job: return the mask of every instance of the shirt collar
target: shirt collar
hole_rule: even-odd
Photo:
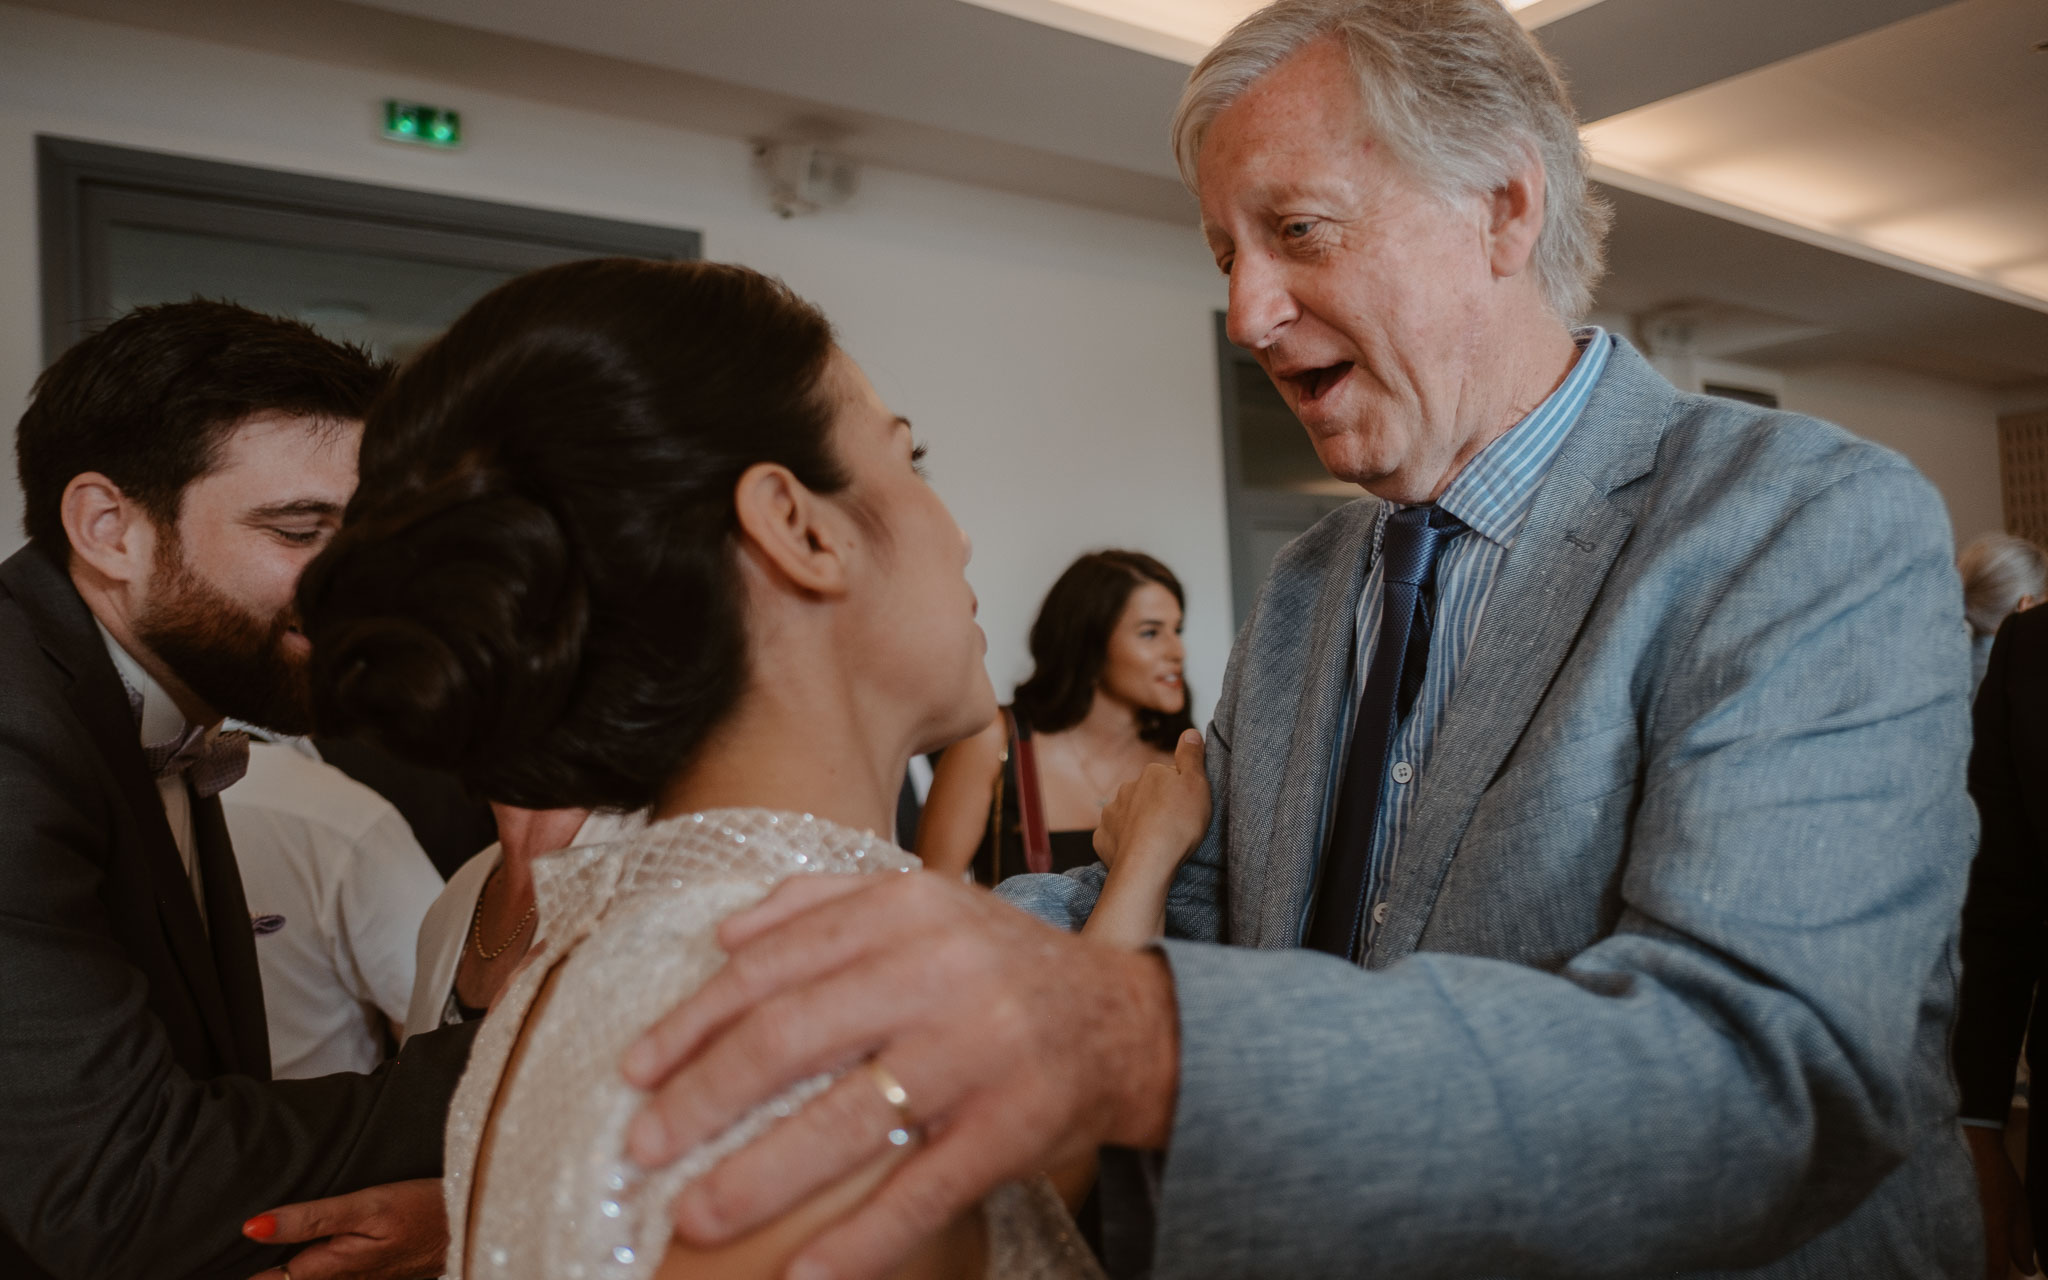
[[[146,746],[176,740],[190,727],[184,716],[170,696],[118,642],[106,628],[94,619],[117,672],[127,688],[140,695],[142,705],[138,739]]]
[[[1573,337],[1580,353],[1562,383],[1536,408],[1473,458],[1436,503],[1477,533],[1504,548],[1511,547],[1551,463],[1582,412],[1606,364],[1613,344],[1602,328],[1590,327],[1574,331]]]

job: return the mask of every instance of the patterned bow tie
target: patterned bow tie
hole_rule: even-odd
[[[241,731],[211,732],[203,726],[187,726],[179,736],[159,743],[142,745],[145,762],[155,780],[184,775],[200,799],[212,798],[244,776],[248,766],[249,736]],[[143,697],[123,680],[124,687],[138,727],[142,719]]]
[[[248,767],[249,736],[241,731],[210,732],[202,727],[189,726],[180,737],[161,743],[143,746],[145,761],[157,780],[184,774],[198,797],[204,799],[213,797],[243,777]]]

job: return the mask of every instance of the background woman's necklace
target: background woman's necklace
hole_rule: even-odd
[[[1114,776],[1110,786],[1105,787],[1090,764],[1088,756],[1076,740],[1070,739],[1075,760],[1090,788],[1096,794],[1095,803],[1098,808],[1103,808],[1113,799],[1116,787]]]

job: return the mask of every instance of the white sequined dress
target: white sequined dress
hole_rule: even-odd
[[[713,811],[670,819],[620,842],[569,849],[534,861],[539,940],[532,958],[481,1028],[451,1106],[445,1153],[450,1278],[481,1280],[646,1280],[661,1263],[670,1230],[664,1207],[685,1184],[827,1087],[826,1075],[803,1082],[669,1167],[643,1172],[624,1156],[624,1130],[645,1096],[624,1082],[617,1064],[632,1039],[706,981],[725,960],[713,934],[720,921],[758,902],[777,883],[794,874],[909,872],[918,861],[886,840],[805,815],[748,809]],[[1081,1280],[1101,1273],[1043,1180],[1001,1188],[985,1201],[991,1280]],[[526,1015],[551,970],[557,973],[549,1001],[528,1034],[517,1073],[500,1087]],[[498,1108],[484,1193],[470,1214],[479,1145],[495,1099]]]

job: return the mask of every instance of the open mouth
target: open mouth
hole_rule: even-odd
[[[1296,389],[1301,405],[1312,405],[1326,396],[1348,376],[1355,366],[1353,362],[1344,361],[1329,365],[1310,369],[1290,375],[1284,379]]]

